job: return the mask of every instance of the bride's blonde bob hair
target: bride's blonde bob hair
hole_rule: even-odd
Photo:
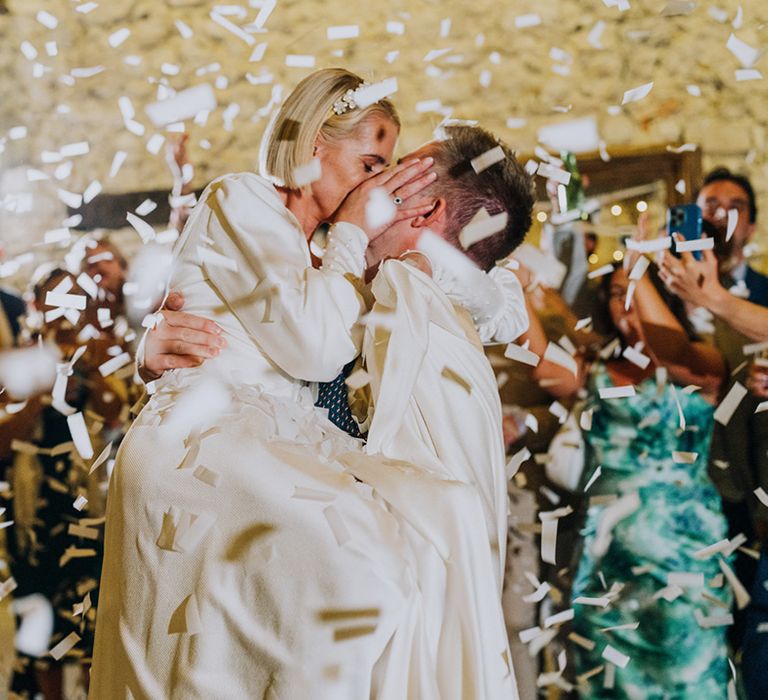
[[[361,122],[373,115],[380,116],[393,122],[399,131],[400,121],[393,103],[388,99],[383,99],[364,108],[352,109],[341,115],[334,113],[333,106],[347,91],[356,89],[363,83],[363,79],[347,70],[339,68],[329,68],[316,71],[304,78],[288,96],[265,132],[261,143],[259,161],[261,174],[276,184],[291,189],[298,189],[293,174],[297,167],[308,164],[312,159],[318,137],[334,142],[350,136]]]

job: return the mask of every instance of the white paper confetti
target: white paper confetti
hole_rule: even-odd
[[[566,351],[558,345],[550,341],[548,344],[544,354],[543,359],[563,367],[571,371],[575,377],[578,372],[578,365],[575,359]]]
[[[601,399],[610,399],[627,398],[635,396],[636,392],[634,386],[630,385],[625,386],[609,387],[603,387],[599,389],[599,394]]]
[[[654,84],[652,81],[638,87],[625,91],[621,104],[623,105],[641,100],[647,96],[651,91]]]
[[[688,252],[714,249],[714,238],[710,237],[706,237],[698,240],[693,240],[675,241],[676,251],[679,252]]]
[[[492,216],[488,214],[484,208],[481,208],[459,234],[459,240],[463,248],[466,249],[478,242],[490,237],[502,231],[506,228],[508,221],[508,214],[505,210]]]
[[[58,20],[55,16],[50,13],[42,10],[37,13],[36,18],[38,22],[47,28],[53,30],[58,26]]]
[[[217,101],[212,86],[206,82],[201,84],[181,91],[170,98],[147,105],[145,110],[150,119],[156,127],[162,127],[168,124],[187,120],[192,118],[200,113],[213,111],[217,106]]]
[[[355,101],[359,108],[365,108],[381,100],[389,97],[398,91],[398,84],[396,78],[388,78],[384,80],[368,86],[362,86],[358,88],[355,97]]]
[[[371,190],[368,201],[365,206],[366,220],[368,226],[372,229],[378,229],[388,224],[393,221],[397,213],[397,207],[394,203],[393,199],[384,188],[378,187]]]
[[[744,68],[751,68],[758,59],[760,55],[760,51],[741,40],[732,33],[729,37],[725,47],[737,58]]]
[[[68,653],[81,639],[77,633],[72,632],[49,651],[50,656],[58,661]]]
[[[327,28],[326,36],[328,40],[332,40],[347,39],[359,37],[360,33],[359,25],[342,25],[338,26],[332,26]]]
[[[315,55],[308,55],[289,54],[285,56],[285,64],[287,67],[304,68],[314,68],[316,63]]]
[[[67,423],[76,449],[81,457],[85,460],[90,460],[94,455],[90,437],[87,430],[83,415],[80,411],[67,417]]]
[[[126,216],[128,222],[137,232],[140,236],[145,244],[151,241],[155,238],[156,234],[152,226],[142,219],[129,211]]]
[[[126,28],[121,28],[113,33],[108,37],[108,41],[109,45],[113,48],[117,48],[127,40],[131,33],[130,29]]]
[[[313,158],[309,163],[299,166],[294,169],[292,174],[295,185],[300,188],[310,184],[320,179],[322,175],[321,162],[319,158]]]
[[[484,170],[497,163],[505,160],[506,158],[503,148],[501,146],[497,146],[471,159],[470,164],[474,171],[478,174]]]
[[[602,657],[611,663],[623,669],[626,667],[630,660],[629,656],[623,654],[610,645],[607,645],[603,651]]]
[[[748,392],[746,388],[739,382],[735,382],[717,408],[714,414],[714,419],[723,425],[727,425],[741,402]]]

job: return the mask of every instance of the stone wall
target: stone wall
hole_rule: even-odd
[[[396,0],[279,0],[260,31],[253,23],[269,0],[216,3],[199,0],[101,0],[97,3],[71,0],[6,0],[7,14],[0,14],[0,130],[4,205],[14,207],[9,192],[30,191],[34,197],[34,217],[22,219],[5,211],[2,236],[9,253],[27,247],[62,215],[54,194],[57,188],[80,194],[94,181],[113,193],[171,185],[162,147],[156,156],[146,150],[155,133],[143,107],[163,94],[208,81],[214,88],[219,106],[202,125],[187,122],[196,185],[224,172],[255,168],[258,142],[273,103],[311,69],[286,67],[286,54],[312,56],[316,66],[343,65],[372,80],[395,76],[400,84],[396,98],[406,124],[399,147],[403,152],[424,142],[445,114],[479,120],[523,152],[533,152],[539,127],[575,118],[593,117],[608,151],[627,145],[694,142],[703,148],[706,167],[721,162],[746,170],[754,179],[768,218],[768,173],[765,146],[767,80],[737,81],[737,70],[764,64],[747,49],[761,50],[768,38],[768,3],[762,0],[719,0],[718,4],[659,0]],[[126,129],[118,100],[128,97],[145,132],[141,136]],[[91,152],[45,164],[64,144],[87,140]],[[653,89],[644,99],[621,106],[624,91],[653,81]],[[328,40],[328,27],[358,24],[359,38]],[[247,32],[242,38],[211,19],[212,10]],[[118,174],[109,178],[113,155],[120,149],[129,154]],[[27,167],[49,173],[52,182],[25,182]],[[739,59],[726,45],[732,32],[747,45]],[[665,17],[667,5],[685,13]]]

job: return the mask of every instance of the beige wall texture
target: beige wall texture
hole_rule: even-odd
[[[592,117],[609,152],[624,145],[697,143],[703,148],[706,166],[724,162],[753,176],[768,221],[768,170],[766,160],[767,85],[761,54],[768,41],[768,3],[764,0],[720,0],[716,2],[668,2],[664,0],[410,0],[245,0],[215,3],[196,0],[5,0],[0,18],[0,188],[2,235],[8,252],[17,252],[37,239],[61,217],[56,188],[80,194],[95,180],[109,193],[171,185],[162,147],[155,156],[146,147],[163,130],[152,127],[143,107],[167,94],[206,82],[213,87],[219,105],[202,124],[186,123],[191,136],[190,153],[198,185],[221,173],[256,168],[257,143],[275,103],[312,69],[286,66],[286,56],[297,55],[319,67],[341,64],[374,81],[393,76],[398,79],[397,101],[405,126],[399,145],[402,152],[423,143],[444,116],[478,120],[523,152],[533,152],[540,127],[573,119]],[[125,128],[119,98],[128,98],[145,133],[138,135]],[[653,82],[653,87],[644,99],[622,105],[623,92]],[[61,156],[62,145],[87,140],[91,150],[85,155]],[[22,216],[12,211],[26,192],[33,194],[33,211]],[[351,25],[356,38],[329,39],[329,28]],[[108,175],[117,150],[126,151],[127,160],[115,177]],[[48,174],[51,180],[29,183],[25,174],[30,167]]]

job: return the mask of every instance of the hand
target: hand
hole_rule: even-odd
[[[417,194],[433,183],[437,176],[435,172],[425,172],[434,164],[434,158],[429,158],[410,160],[383,171],[366,180],[349,193],[333,216],[333,220],[337,222],[343,221],[357,225],[364,231],[371,241],[397,222],[424,215],[432,209],[431,203],[407,208],[398,205],[395,218],[377,229],[371,229],[367,223],[366,208],[373,190],[379,188],[392,198],[398,197],[403,201]]]
[[[703,250],[703,257],[701,261],[696,260],[691,252],[684,252],[679,259],[670,254],[665,254],[662,260],[659,274],[662,280],[671,291],[685,301],[697,306],[701,306],[712,310],[727,292],[719,282],[718,261],[712,250]],[[678,233],[677,240],[684,240]]]
[[[757,398],[764,399],[768,399],[768,366],[753,361],[749,367],[747,382],[747,387]]]
[[[222,328],[212,321],[180,311],[184,304],[184,299],[181,294],[173,292],[168,296],[164,309],[160,313],[164,320],[147,334],[144,353],[143,374],[155,378],[161,376],[165,370],[198,366],[209,358],[217,356],[222,348],[226,347],[226,341],[222,335]]]
[[[502,421],[503,419],[502,425],[505,449],[508,452],[510,448],[521,436],[516,417],[513,415],[504,415]]]

